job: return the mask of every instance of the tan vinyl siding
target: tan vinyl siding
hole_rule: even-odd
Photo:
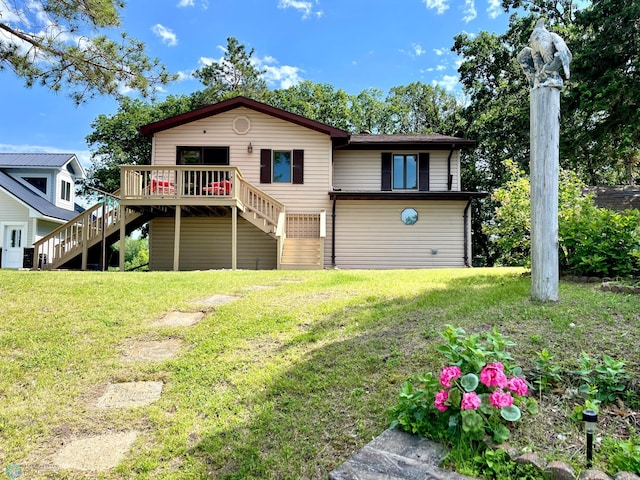
[[[240,106],[236,109],[160,132],[155,134],[153,148],[153,165],[174,165],[176,161],[176,146],[214,146],[229,147],[230,165],[239,167],[245,179],[285,204],[288,210],[294,212],[311,212],[316,213],[323,208],[328,208],[329,203],[328,192],[330,188],[332,144],[329,136]],[[278,183],[260,184],[260,149],[281,150],[304,150],[304,185]],[[251,130],[246,134],[242,135],[235,133],[232,127],[233,121],[239,115],[248,117],[251,123]],[[253,149],[252,154],[246,151],[250,142]]]
[[[179,270],[231,269],[231,215],[222,217],[185,217],[181,218],[180,257]],[[275,240],[241,218],[238,218],[238,254],[237,269],[273,269],[277,267],[276,255],[277,249]],[[171,270],[173,266],[174,218],[158,218],[151,221],[150,240],[150,270]]]
[[[410,202],[388,201],[345,201],[337,202],[336,221],[336,267],[346,269],[378,269],[464,267],[464,234],[463,215],[466,202],[448,201],[416,201]],[[399,218],[403,208],[413,208],[418,211],[419,218],[417,223],[411,226],[404,225]],[[327,240],[325,250],[325,266],[329,267],[331,260],[331,242]],[[437,254],[432,253],[432,249],[437,249]]]
[[[368,192],[381,190],[381,158],[382,150],[378,151],[335,151],[334,158],[333,186],[344,191],[364,191]],[[450,150],[438,150],[436,151],[428,151],[430,158],[429,184],[430,191],[447,191],[447,162]],[[452,191],[460,190],[459,171],[459,150],[455,150],[451,158],[451,175],[453,175]],[[409,153],[419,153],[419,151]]]

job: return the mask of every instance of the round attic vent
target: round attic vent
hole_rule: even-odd
[[[251,128],[251,124],[249,118],[245,116],[236,116],[233,121],[233,129],[236,134],[243,135],[249,132]]]

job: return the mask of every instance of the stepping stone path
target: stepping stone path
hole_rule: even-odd
[[[124,383],[110,384],[102,397],[98,400],[97,405],[100,408],[125,408],[145,406],[154,402],[160,398],[164,384],[161,382],[128,382]]]
[[[158,361],[170,359],[177,355],[182,345],[182,341],[178,339],[167,339],[169,340],[140,342],[135,343],[123,356],[123,361],[133,362],[136,361]]]
[[[204,312],[188,312],[172,311],[174,312],[169,312],[160,319],[152,323],[151,326],[168,327],[187,327],[192,326],[200,322],[204,318],[205,314]]]
[[[67,469],[97,472],[109,470],[116,467],[125,458],[138,436],[138,431],[116,433],[99,435],[75,439],[68,442],[52,459],[52,465],[59,469]],[[149,405],[160,398],[164,384],[161,382],[150,381],[146,382],[128,382],[109,384],[105,392],[97,402],[96,407],[100,409],[131,408]],[[122,358],[124,362],[143,361],[160,361],[172,358],[178,354],[182,344],[180,339],[168,339],[166,340],[139,342],[132,345]],[[190,312],[173,311],[150,323],[150,327],[190,327],[201,321],[206,316],[204,311]],[[210,297],[192,302],[194,306],[217,307],[242,298],[236,295],[217,294]],[[246,289],[249,290],[259,290],[275,287],[259,286]]]
[[[132,431],[123,433],[107,434],[75,440],[68,443],[53,459],[53,464],[61,469],[72,469],[86,471],[100,471],[112,469],[116,466],[123,460],[138,436],[138,432]]]

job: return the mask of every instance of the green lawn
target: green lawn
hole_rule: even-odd
[[[94,478],[233,479],[276,479],[323,478],[388,426],[386,409],[395,403],[402,383],[411,374],[443,366],[436,351],[442,326],[448,323],[481,333],[495,326],[518,345],[511,351],[522,367],[532,367],[536,352],[546,347],[566,366],[577,360],[582,348],[594,354],[604,352],[628,362],[627,371],[637,372],[640,365],[640,297],[601,292],[592,285],[561,282],[559,305],[538,304],[529,299],[530,281],[519,269],[461,269],[409,271],[322,271],[308,272],[238,271],[125,273],[0,271],[0,468],[12,464],[23,465],[24,478],[89,479],[86,473],[45,469],[52,454],[71,437],[135,429],[141,433],[127,460],[114,470]],[[107,383],[144,380],[165,382],[162,398],[150,406],[123,410],[98,410],[94,404]],[[152,327],[150,323],[168,310],[196,311],[191,301],[220,293],[243,295],[238,301],[212,309],[201,323],[189,328]],[[182,353],[171,361],[124,363],[120,357],[133,341],[182,338]],[[274,286],[269,289],[251,289],[255,286]]]

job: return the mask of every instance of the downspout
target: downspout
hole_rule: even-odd
[[[447,165],[447,182],[448,190],[451,191],[452,189],[452,180],[453,180],[451,172],[451,160],[454,149],[455,146],[452,146],[452,148],[448,156]]]
[[[470,267],[468,251],[469,247],[468,236],[468,215],[472,200],[470,197],[464,210],[463,218],[464,226],[464,238],[463,242],[464,246],[464,264],[466,267]]]
[[[337,199],[334,195],[332,207],[332,232],[331,255],[331,264],[334,269],[336,266],[335,243],[336,241],[336,205]]]

